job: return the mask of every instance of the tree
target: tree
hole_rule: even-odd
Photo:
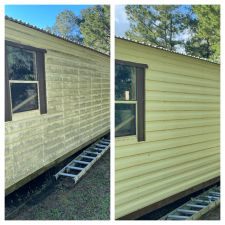
[[[64,37],[73,41],[79,42],[81,43],[83,42],[83,38],[80,32],[79,28],[80,24],[84,21],[84,17],[83,19],[82,16],[75,16],[75,15],[71,10],[65,9],[65,10],[60,12],[56,18],[56,21],[53,27],[49,28],[51,27],[47,26],[46,30],[50,32]]]
[[[159,47],[169,48],[171,50],[175,50],[177,45],[183,44],[183,41],[175,39],[177,35],[181,32],[183,32],[185,27],[181,24],[185,20],[185,16],[182,13],[180,9],[181,6],[177,5],[128,5],[125,7],[128,18],[131,22],[129,31],[125,32],[127,38],[135,39],[141,42],[146,42],[144,43],[155,45]]]
[[[214,58],[213,56],[217,57],[218,59],[220,56],[220,5],[192,5],[193,11],[197,16],[198,18],[198,33],[196,37],[203,39],[207,45],[209,49],[208,53],[206,58]]]
[[[85,22],[81,23],[80,26],[80,30],[83,36],[84,40],[84,44],[88,46],[101,51],[108,54],[110,51],[110,6],[108,5],[95,5],[92,9],[88,8],[89,12],[87,13],[86,9],[82,10],[80,14],[85,14]]]

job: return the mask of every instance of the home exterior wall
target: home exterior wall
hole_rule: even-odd
[[[145,83],[146,97],[146,141],[141,142],[137,142],[137,138],[133,136],[116,138],[115,147],[115,218],[117,219],[131,213],[206,181],[216,177],[220,176],[220,66],[216,64],[176,54],[123,40],[115,38],[115,59],[144,64],[147,64]]]
[[[34,177],[38,174],[34,175],[37,170],[40,175],[50,165],[52,166],[61,160],[58,160],[67,154],[67,157],[109,132],[110,126],[110,58],[105,55],[71,43],[24,26],[11,21],[5,20],[5,40],[48,50],[45,54],[45,63],[47,106],[47,114],[34,113],[30,112],[14,115],[11,122],[5,122],[5,184],[6,194],[10,193],[31,179],[30,174]]]

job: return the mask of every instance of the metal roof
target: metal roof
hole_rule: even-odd
[[[220,63],[214,62],[213,61],[198,57],[197,57],[190,55],[185,54],[177,52],[177,51],[170,50],[162,47],[158,47],[153,45],[144,43],[145,42],[140,42],[136,40],[134,40],[127,38],[116,36],[114,36],[118,39],[124,40],[127,41],[134,43],[140,44],[146,46],[158,49],[169,52],[185,56],[201,60],[206,61],[212,63],[214,63],[220,65]]]
[[[5,19],[22,25],[33,29],[52,36],[63,40],[77,45],[91,50],[102,54],[106,56],[109,56],[109,54],[107,54],[93,48],[89,47],[77,42],[69,40],[69,39],[63,37],[47,31],[41,28],[37,28],[36,26],[31,25],[28,23],[23,22],[20,20],[14,19],[11,17],[7,17],[9,16],[5,15]]]

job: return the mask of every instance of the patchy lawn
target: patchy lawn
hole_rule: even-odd
[[[220,220],[220,205],[218,206],[205,214],[200,218],[198,219],[201,220]]]
[[[45,175],[45,180],[38,184],[38,188],[28,189],[22,187],[23,191],[21,193],[21,188],[5,198],[5,219],[8,220],[110,220],[110,149],[92,166],[76,185],[72,182],[72,178],[60,176],[57,181],[52,178],[53,173],[50,178]]]

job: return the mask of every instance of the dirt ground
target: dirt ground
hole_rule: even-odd
[[[156,210],[142,216],[136,219],[137,220],[158,220],[169,213],[176,209],[190,200],[190,199],[195,197],[202,193],[202,192],[207,190],[215,186],[215,185],[220,186],[220,182],[217,183],[212,185],[204,189],[204,190],[202,189],[178,200],[171,203]],[[210,213],[211,211],[204,215],[208,216],[206,217],[203,216],[203,217],[198,220],[214,220],[215,217],[220,219],[220,206],[218,209],[218,207],[214,209],[210,215]],[[204,219],[205,218],[207,219]]]
[[[199,220],[220,220],[220,205],[218,206],[212,210],[203,215],[200,219],[199,217]]]
[[[8,220],[110,220],[110,148],[92,167],[81,179],[77,184],[73,183],[72,178],[60,176],[56,181],[53,175],[59,171],[59,168],[53,168],[33,180],[19,189],[5,197],[5,219]]]

